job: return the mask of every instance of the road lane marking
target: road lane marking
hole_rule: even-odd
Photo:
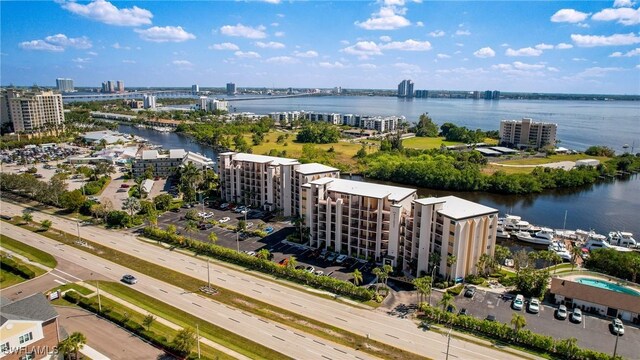
[[[258,293],[263,293],[261,291],[254,289],[251,290]]]
[[[258,318],[259,321],[263,322],[268,324],[269,322],[261,318]]]
[[[333,359],[327,356],[323,355],[322,356],[322,357],[329,360],[333,360]]]
[[[109,270],[113,270],[107,266],[103,266],[107,269]]]
[[[69,276],[76,279],[80,281],[82,281],[82,279],[78,277],[66,272],[59,269],[54,269],[54,271],[56,271],[68,276]]]
[[[196,303],[192,302],[192,304],[202,308],[202,306]]]
[[[166,260],[162,258],[160,258],[158,257],[159,260],[166,262]]]
[[[256,285],[263,287],[265,287],[263,284],[259,283],[256,282]]]
[[[342,353],[346,354],[348,353],[340,349],[334,347],[334,350],[336,350]]]
[[[110,243],[114,244],[115,246],[116,244],[116,242],[110,241]]]
[[[271,336],[284,342],[285,342],[285,340],[277,336],[273,335]]]
[[[273,288],[270,289],[277,292],[282,292],[280,290]]]
[[[195,270],[189,267],[186,267],[186,269],[193,271],[195,271]]]
[[[86,261],[88,261],[87,258],[81,256],[81,260],[82,259]]]
[[[139,250],[135,249],[133,249],[134,252],[138,252],[139,254]]]
[[[400,339],[398,337],[390,334],[384,334],[386,335],[393,338],[398,339]]]
[[[298,333],[294,332],[294,334],[303,338],[305,338],[307,337],[303,335]]]
[[[162,289],[157,289],[160,291],[168,294],[168,292],[167,291]]]
[[[237,323],[239,323],[241,322],[237,320],[229,317],[228,319],[233,321]]]
[[[313,339],[313,341],[321,345],[325,346],[325,344],[315,339]]]
[[[218,277],[219,280],[224,281],[226,282],[227,281],[223,278]]]
[[[58,280],[59,279],[54,279],[53,281],[62,285],[66,285],[68,283]]]
[[[292,304],[300,307],[304,307],[302,305],[292,302],[290,302]]]
[[[246,282],[252,282],[249,280],[244,278],[240,279]]]

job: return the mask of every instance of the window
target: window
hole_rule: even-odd
[[[32,332],[30,332],[26,334],[19,337],[19,343],[22,344],[26,343],[27,342],[32,340],[33,339]]]
[[[4,353],[8,352],[10,348],[9,343],[10,342],[7,342],[0,345],[0,352]]]

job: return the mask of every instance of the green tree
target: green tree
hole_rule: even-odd
[[[572,246],[571,251],[571,257],[572,271],[577,264],[578,259],[580,258],[582,254],[582,250],[581,247],[577,246]]]
[[[364,143],[362,146],[357,152],[354,156],[354,158],[360,159],[364,159],[367,155],[366,146]]]
[[[454,301],[455,299],[453,295],[447,292],[444,292],[443,296],[439,302],[438,303],[442,308],[443,311],[447,311],[447,309],[452,309],[454,312],[456,308]]]
[[[41,222],[41,229],[45,231],[47,231],[51,228],[52,224],[52,221],[50,220],[46,219]]]
[[[292,257],[289,257],[286,267],[290,269],[294,269],[298,264],[298,262],[295,256],[290,256]]]
[[[187,221],[184,227],[184,231],[186,232],[189,237],[194,233],[197,231],[197,225],[194,221],[190,220],[188,221]]]
[[[87,341],[86,336],[83,334],[79,332],[73,332],[68,338],[69,344],[70,346],[73,350],[75,354],[75,359],[79,359],[79,351],[83,348]]]
[[[247,225],[246,221],[242,220],[240,220],[238,221],[237,230],[238,232],[242,232],[246,231],[247,227]]]
[[[360,271],[359,269],[355,269],[352,274],[353,278],[353,282],[356,286],[362,283],[363,279],[363,275]]]
[[[129,197],[124,200],[122,205],[122,209],[126,211],[128,210],[131,217],[133,214],[141,209],[140,201],[136,198],[132,197]]]
[[[271,254],[269,250],[265,248],[262,248],[257,252],[256,257],[260,259],[266,260],[270,260],[272,255]]]
[[[171,195],[167,194],[162,194],[157,196],[153,199],[156,209],[163,211],[167,210],[170,208],[173,198]]]
[[[429,295],[432,291],[431,287],[431,283],[432,279],[430,276],[423,276],[421,277],[415,278],[412,282],[416,289],[419,298],[418,301],[418,307],[423,301],[424,297]]]
[[[421,114],[418,122],[415,127],[415,132],[416,136],[421,137],[434,137],[438,136],[438,126],[432,120],[428,115],[428,113],[423,113],[425,114]]]
[[[75,212],[84,204],[86,200],[86,196],[84,196],[80,190],[72,190],[74,191],[67,192],[61,195],[60,202],[61,206],[71,212]]]
[[[447,270],[447,276],[449,280],[453,271],[452,267],[457,261],[457,256],[453,255],[448,255],[446,260],[448,269]]]
[[[178,352],[185,355],[190,353],[195,346],[198,340],[196,337],[195,331],[191,328],[187,327],[180,330],[178,332],[174,338],[171,343],[172,348]]]
[[[172,235],[176,234],[177,229],[175,225],[171,224],[167,226],[166,230],[168,234]]]
[[[511,251],[507,247],[499,245],[496,245],[494,255],[495,260],[497,261],[500,266],[504,264],[505,260],[510,257],[512,256]]]
[[[516,333],[526,326],[526,320],[524,316],[520,314],[514,313],[513,314],[510,323],[514,326],[514,330]]]
[[[218,237],[216,233],[212,231],[212,232],[208,234],[208,239],[210,243],[214,244],[218,241]]]
[[[494,262],[494,260],[489,254],[483,253],[479,258],[479,259],[477,263],[478,272],[482,275],[486,275],[487,271],[487,269],[492,267]]]
[[[32,211],[27,209],[23,210],[21,218],[27,224],[34,220],[33,219]]]
[[[154,315],[150,314],[147,314],[142,321],[143,327],[144,325],[148,332],[149,331],[151,326],[155,320],[156,319]]]

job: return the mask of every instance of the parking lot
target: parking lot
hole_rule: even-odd
[[[265,212],[255,210],[249,210],[246,215],[246,221],[249,230],[256,229],[263,223],[265,228],[271,227],[273,232],[263,238],[253,236],[247,237],[241,235],[232,230],[217,226],[204,229],[200,228],[195,233],[186,233],[185,228],[187,221],[184,217],[188,209],[182,208],[175,212],[167,212],[158,218],[158,224],[162,229],[171,224],[176,226],[178,232],[182,234],[207,243],[210,232],[215,232],[218,237],[216,244],[222,246],[244,252],[256,252],[264,248],[270,251],[273,256],[272,260],[278,263],[293,256],[296,258],[298,266],[305,268],[312,266],[314,272],[344,280],[352,279],[351,273],[358,268],[363,274],[365,284],[373,281],[374,277],[371,272],[374,265],[350,258],[345,259],[341,264],[336,264],[337,256],[330,257],[330,253],[323,253],[319,250],[313,249],[286,241],[286,237],[295,231],[295,227],[290,222],[264,221]],[[209,220],[219,221],[226,217],[231,219],[224,224],[235,228],[240,220],[245,220],[245,215],[237,213],[231,210],[222,210],[198,204],[192,208],[198,212],[212,212],[213,216]]]
[[[610,330],[611,320],[598,317],[583,313],[583,321],[579,323],[573,323],[568,318],[564,320],[555,319],[555,310],[557,306],[547,303],[543,303],[538,314],[532,314],[527,311],[528,299],[526,299],[523,309],[519,311],[511,309],[512,296],[504,297],[500,294],[478,290],[472,298],[465,298],[462,294],[456,297],[457,312],[465,308],[471,316],[484,319],[489,315],[494,315],[497,321],[509,324],[513,313],[518,313],[524,316],[526,320],[526,328],[536,333],[548,335],[558,339],[573,337],[577,338],[579,347],[589,348],[606,353],[613,353],[616,337]],[[630,359],[638,359],[640,346],[640,328],[625,323],[625,334],[619,338],[618,347],[618,354]]]

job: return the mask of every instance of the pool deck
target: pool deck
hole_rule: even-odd
[[[557,277],[560,278],[571,281],[578,282],[578,279],[584,278],[588,278],[592,279],[605,281],[613,284],[633,290],[637,292],[640,297],[640,287],[633,285],[628,281],[609,276],[602,274],[597,275],[589,272],[585,272],[584,274],[572,274],[563,276],[561,275]],[[613,291],[613,290],[607,289]]]

